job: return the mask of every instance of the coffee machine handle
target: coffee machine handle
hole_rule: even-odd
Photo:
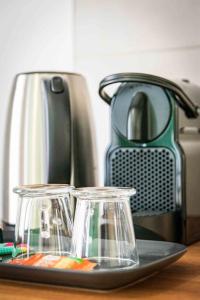
[[[47,130],[47,136],[46,141],[48,149],[48,183],[65,183],[70,184],[71,170],[71,127],[70,108],[70,104],[69,93],[67,83],[63,81],[62,77],[58,76],[54,76],[51,80],[45,80],[44,83],[46,100]]]
[[[105,88],[110,85],[120,83],[137,82],[142,83],[146,83],[154,85],[160,86],[169,90],[175,94],[175,97],[176,101],[180,107],[184,110],[188,118],[197,118],[199,114],[199,108],[190,98],[187,94],[179,85],[174,82],[164,78],[152,75],[139,73],[117,73],[119,74],[114,74],[106,77],[100,82],[99,89],[99,93],[101,97],[104,101],[110,105],[112,100],[112,97],[108,95],[105,91]]]

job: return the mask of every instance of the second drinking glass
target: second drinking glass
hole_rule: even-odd
[[[137,265],[138,259],[133,225],[129,202],[129,198],[134,195],[136,191],[134,189],[109,187],[105,187],[101,188],[82,188],[76,189],[71,192],[73,196],[77,198],[77,202],[72,239],[71,255],[75,257],[86,258],[97,263],[96,269],[106,269],[131,267]]]

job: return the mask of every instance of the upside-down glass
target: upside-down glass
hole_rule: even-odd
[[[79,188],[72,191],[71,194],[78,199],[77,200],[72,239],[71,255],[75,257],[87,258],[97,263],[97,269],[106,269],[131,267],[135,265],[139,262],[138,257],[135,240],[134,230],[129,203],[129,197],[135,194],[135,189],[126,188],[104,187],[102,188]]]
[[[45,185],[28,185],[16,187],[13,191],[19,195],[18,211],[17,216],[15,234],[15,249],[13,252],[13,256],[17,256],[19,254],[24,258],[36,253],[43,253],[57,255],[68,255],[70,250],[72,233],[72,207],[69,192],[74,188],[68,185],[47,184]]]

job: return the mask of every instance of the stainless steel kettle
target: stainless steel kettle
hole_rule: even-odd
[[[7,137],[7,142],[5,146],[3,200],[3,221],[7,224],[14,224],[16,216],[16,208],[17,202],[12,191],[13,187],[20,184],[59,183],[68,183],[78,186],[93,186],[97,184],[96,168],[95,145],[92,120],[89,97],[85,80],[81,75],[73,73],[43,72],[35,72],[16,75],[12,99],[12,106]]]

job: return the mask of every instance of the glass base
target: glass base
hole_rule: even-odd
[[[116,258],[104,257],[89,257],[88,259],[91,261],[96,263],[97,265],[95,268],[95,270],[106,269],[128,268],[136,266],[138,263],[138,261],[135,261],[131,259]]]

